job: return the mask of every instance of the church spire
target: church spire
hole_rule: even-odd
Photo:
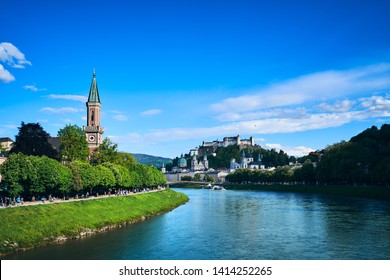
[[[87,110],[87,126],[84,126],[84,129],[90,151],[94,151],[98,148],[101,143],[102,145],[102,139],[103,141],[102,135],[104,131],[103,127],[101,127],[100,122],[100,114],[101,106],[99,94],[96,79],[96,74],[94,68],[92,81],[89,93],[88,101],[86,102]]]
[[[89,93],[88,102],[95,102],[100,103],[100,99],[97,85],[96,78],[96,74],[95,69],[94,69],[92,81]]]

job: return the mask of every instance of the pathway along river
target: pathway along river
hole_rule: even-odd
[[[377,200],[323,195],[292,193],[252,191],[216,191],[201,189],[176,189],[190,196],[190,201],[168,213],[147,220],[143,222],[96,235],[82,240],[72,240],[62,244],[49,246],[7,256],[6,259],[117,259],[190,259],[370,259],[390,259],[390,202]]]

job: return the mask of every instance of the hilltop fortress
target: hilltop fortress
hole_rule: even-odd
[[[194,149],[190,151],[190,155],[200,155],[198,156],[210,155],[214,153],[218,147],[240,146],[239,147],[240,150],[247,148],[254,148],[255,146],[254,139],[252,136],[248,139],[242,139],[241,140],[240,135],[238,135],[234,137],[224,137],[222,141],[216,140],[211,142],[207,142],[203,141],[203,144],[198,149]]]
[[[178,160],[178,164],[172,168],[172,172],[166,172],[165,167],[162,170],[168,181],[181,181],[181,177],[186,176],[194,177],[196,174],[200,174],[200,178],[203,179],[207,176],[213,177],[215,182],[220,182],[224,181],[224,177],[230,172],[233,172],[237,169],[242,168],[261,169],[265,169],[261,161],[260,154],[257,161],[254,161],[253,156],[249,155],[249,150],[260,150],[261,146],[255,144],[252,136],[248,139],[241,139],[239,135],[233,137],[224,137],[222,141],[217,140],[209,142],[203,141],[202,146],[190,150],[189,155],[191,159],[187,156],[182,155]],[[209,166],[208,156],[216,156],[217,148],[226,148],[233,146],[237,146],[241,152],[241,159],[238,163],[233,158],[230,163],[230,169],[224,168],[215,170]],[[248,153],[244,152],[248,149]]]

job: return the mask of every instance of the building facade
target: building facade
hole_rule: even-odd
[[[199,161],[197,159],[195,154],[194,154],[191,161],[191,171],[201,171],[208,170],[209,168],[209,164],[208,162],[207,155],[205,155],[203,156],[203,160]]]
[[[265,170],[265,166],[263,164],[261,160],[261,156],[259,153],[257,161],[254,161],[254,160],[253,156],[249,155],[246,155],[244,150],[242,150],[242,154],[241,158],[240,163],[237,163],[235,159],[231,159],[230,166],[230,171],[233,172],[237,169],[247,169],[245,168],[254,169],[258,169]]]
[[[9,151],[12,147],[12,143],[13,145],[14,141],[8,137],[2,137],[4,138],[0,138],[0,143],[2,150],[7,151]]]
[[[86,102],[87,112],[87,125],[83,127],[85,133],[89,148],[90,152],[94,152],[99,146],[103,141],[103,137],[104,129],[100,123],[100,118],[101,114],[100,114],[102,103],[101,105],[96,78],[96,74],[94,70],[91,86],[89,93],[88,101]]]

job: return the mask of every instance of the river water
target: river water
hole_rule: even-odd
[[[254,191],[215,191],[203,189],[176,189],[189,195],[190,201],[168,213],[152,218],[140,223],[127,226],[80,240],[72,240],[61,244],[48,246],[10,255],[6,259],[82,259],[99,260],[143,259],[168,260],[259,259],[295,259],[299,260],[306,259],[390,259],[390,202],[377,200],[312,194]]]

